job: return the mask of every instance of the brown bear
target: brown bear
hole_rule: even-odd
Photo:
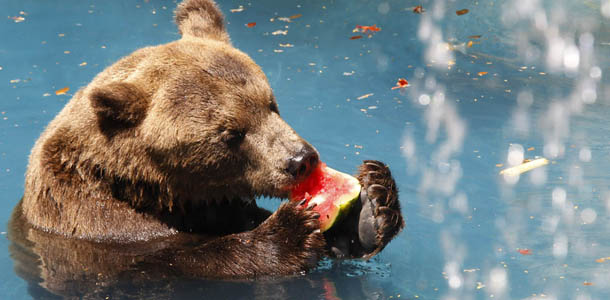
[[[394,181],[387,166],[377,161],[364,161],[357,176],[363,187],[359,202],[339,225],[323,234],[318,228],[317,213],[286,202],[273,214],[257,206],[254,199],[259,196],[286,198],[290,188],[308,175],[318,162],[318,152],[281,119],[275,98],[263,72],[249,57],[232,46],[224,26],[222,13],[211,0],[185,0],[176,8],[175,17],[182,39],[167,44],[140,49],[99,73],[90,84],[78,91],[42,134],[32,150],[27,171],[24,197],[13,213],[10,231],[14,251],[37,255],[44,263],[42,269],[30,270],[30,261],[16,254],[16,267],[21,274],[39,273],[48,288],[62,289],[69,281],[83,288],[85,279],[103,274],[109,282],[130,272],[200,278],[245,278],[295,274],[312,269],[323,257],[367,258],[379,252],[404,226]]]

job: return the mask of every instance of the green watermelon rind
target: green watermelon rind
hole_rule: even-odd
[[[323,233],[331,228],[346,215],[348,214],[355,201],[359,198],[361,186],[358,180],[354,177],[350,175],[333,169],[325,165],[324,170],[334,181],[338,181],[340,188],[346,187],[350,189],[331,203],[336,207],[338,207],[336,216],[329,216],[329,221],[320,220],[320,229]],[[309,205],[322,203],[326,201],[325,194],[323,193],[314,196],[309,202]]]

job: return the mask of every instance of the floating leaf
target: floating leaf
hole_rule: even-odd
[[[413,8],[413,12],[417,14],[420,14],[424,12],[425,11],[422,6],[423,5],[417,5],[417,6]]]
[[[391,88],[392,90],[400,88],[405,88],[409,86],[409,84],[407,80],[403,78],[399,78],[395,86]]]
[[[482,35],[472,35],[467,37],[470,39],[477,39],[481,38]]]
[[[362,38],[362,35],[358,35],[350,37],[350,40],[354,40]]]
[[[375,25],[369,26],[357,25],[353,32],[360,32],[365,33],[370,31],[371,32],[378,32],[382,29]]]
[[[55,91],[56,96],[57,95],[62,95],[69,91],[69,87],[65,87],[63,88]]]
[[[302,14],[296,14],[289,17],[291,19],[296,19],[302,17]]]
[[[482,76],[488,74],[488,72],[484,71],[476,73],[479,75],[477,76]]]
[[[462,10],[458,10],[456,11],[456,15],[460,16],[468,13],[470,11],[467,9],[460,9]]]
[[[529,249],[519,249],[518,252],[523,255],[531,255],[533,254],[531,250]]]
[[[256,22],[253,22],[245,24],[248,28],[252,28],[252,27],[256,26]]]

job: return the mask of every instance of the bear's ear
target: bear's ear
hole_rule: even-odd
[[[91,105],[96,115],[99,128],[106,136],[111,137],[123,130],[135,127],[140,124],[146,115],[149,102],[148,97],[145,92],[133,84],[129,83],[117,82],[93,89],[90,94]]]
[[[215,3],[211,0],[185,0],[179,4],[175,11],[175,21],[178,26],[180,34],[203,38],[209,38],[219,40],[219,41],[230,42],[229,37],[225,29],[223,15]]]

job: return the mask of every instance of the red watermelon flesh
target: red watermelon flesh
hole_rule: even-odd
[[[290,201],[299,201],[306,200],[304,206],[308,207],[315,204],[313,210],[319,213],[320,229],[323,232],[329,229],[344,215],[348,212],[350,207],[359,197],[361,187],[357,179],[350,175],[340,172],[328,167],[322,161],[312,172],[310,176],[291,190]]]

